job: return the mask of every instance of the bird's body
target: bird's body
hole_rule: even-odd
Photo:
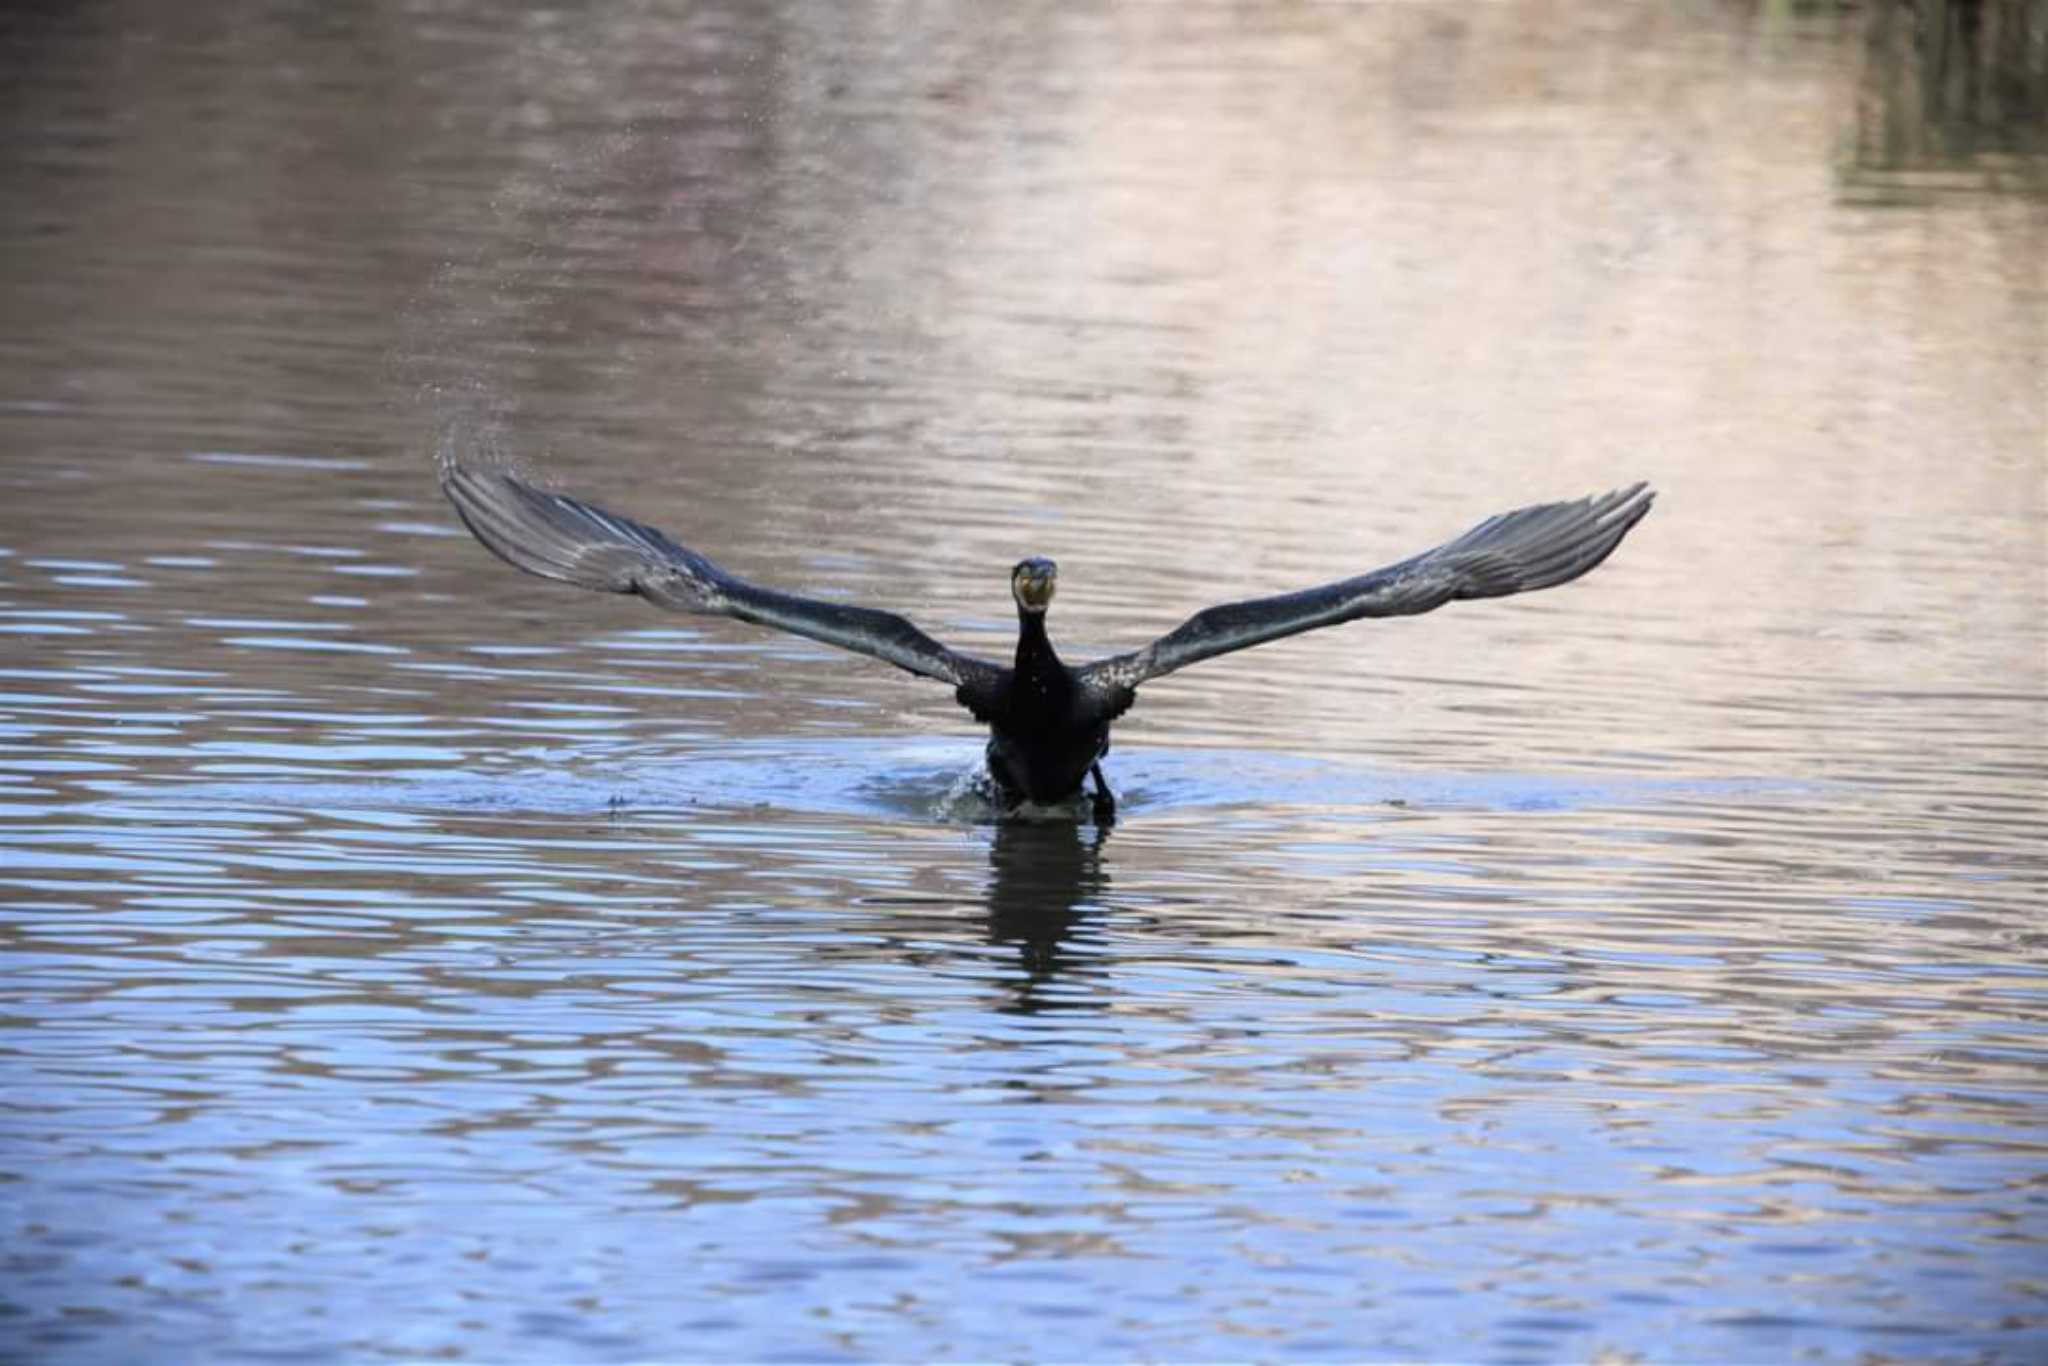
[[[911,672],[953,684],[957,700],[989,728],[988,775],[1007,804],[1060,802],[1077,795],[1092,772],[1096,818],[1106,824],[1115,809],[1100,768],[1113,722],[1132,706],[1140,684],[1207,658],[1316,628],[1368,617],[1418,614],[1454,600],[1505,595],[1568,583],[1600,563],[1647,512],[1654,495],[1642,484],[1594,498],[1532,506],[1489,519],[1440,547],[1363,575],[1311,589],[1210,607],[1142,649],[1073,668],[1059,659],[1044,624],[1058,574],[1050,559],[1024,559],[1011,572],[1020,633],[1013,663],[1007,667],[948,649],[895,613],[802,597],[752,585],[656,530],[572,498],[539,490],[510,476],[449,463],[442,470],[443,487],[466,525],[487,548],[520,569],[589,589],[637,594],[672,610],[723,615],[772,627],[873,656]]]
[[[1020,632],[1015,662],[1001,690],[998,707],[977,716],[991,727],[986,757],[990,778],[1004,795],[1040,803],[1055,803],[1073,795],[1108,750],[1111,714],[1105,715],[1071,669],[1060,660],[1047,634],[1043,614],[1020,613]],[[959,698],[973,710],[974,704],[962,689]]]

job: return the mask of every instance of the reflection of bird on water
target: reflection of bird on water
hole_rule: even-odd
[[[1092,773],[1096,820],[1107,825],[1115,807],[1098,762],[1108,751],[1110,725],[1132,705],[1138,685],[1207,658],[1294,634],[1361,618],[1419,614],[1455,600],[1507,595],[1564,584],[1597,566],[1648,511],[1654,495],[1643,484],[1577,501],[1536,505],[1494,517],[1435,549],[1357,577],[1302,591],[1206,608],[1146,647],[1075,668],[1061,662],[1047,636],[1044,618],[1056,585],[1056,565],[1046,558],[1025,559],[1010,574],[1020,633],[1012,667],[951,651],[894,613],[806,598],[746,583],[659,531],[572,498],[539,490],[510,476],[448,463],[441,474],[444,488],[466,525],[484,545],[519,569],[591,589],[636,594],[672,610],[722,615],[777,628],[871,656],[955,686],[957,699],[992,731],[987,750],[988,770],[1007,804],[1059,802],[1075,796]]]
[[[989,856],[991,877],[986,896],[989,941],[1017,944],[1026,977],[1017,992],[1014,1009],[1029,1013],[1053,1004],[1036,996],[1038,987],[1053,980],[1069,961],[1065,946],[1092,906],[1099,906],[1110,884],[1099,858],[1106,831],[1098,826],[1086,836],[1076,822],[1008,821],[997,824]]]

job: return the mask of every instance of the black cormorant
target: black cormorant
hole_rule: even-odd
[[[1108,750],[1110,725],[1132,705],[1137,686],[1206,658],[1356,618],[1419,614],[1454,600],[1508,595],[1567,583],[1598,565],[1649,510],[1654,494],[1642,483],[1587,499],[1531,506],[1491,518],[1435,549],[1356,577],[1303,591],[1208,607],[1144,648],[1074,668],[1061,662],[1047,635],[1044,618],[1057,584],[1052,560],[1027,558],[1012,569],[1011,587],[1020,620],[1015,662],[1009,667],[952,651],[895,613],[808,598],[749,584],[657,530],[496,471],[470,469],[451,462],[442,466],[442,486],[466,525],[485,546],[519,569],[593,590],[637,594],[666,609],[735,617],[882,659],[907,671],[954,685],[958,701],[990,729],[987,770],[1008,805],[1073,798],[1092,773],[1096,820],[1113,820],[1114,802],[1098,763]]]

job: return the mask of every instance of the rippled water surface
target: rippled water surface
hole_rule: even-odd
[[[1716,5],[623,5],[564,11],[444,4],[157,6],[115,0],[1,20],[0,303],[0,1357],[19,1361],[1227,1358],[2041,1360],[2048,1352],[2044,891],[2048,891],[2048,204],[1988,187],[1876,194],[1844,165],[1859,110],[1856,28]],[[957,793],[980,742],[945,690],[806,642],[524,579],[461,533],[431,476],[443,442],[661,524],[750,578],[899,608],[966,649],[1008,648],[1007,565],[1028,552],[1061,559],[1055,637],[1072,657],[1136,646],[1207,602],[1358,573],[1517,504],[1652,479],[1661,501],[1613,561],[1570,589],[1305,636],[1149,685],[1109,761],[1125,819],[991,824]]]

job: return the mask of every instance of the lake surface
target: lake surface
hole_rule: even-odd
[[[998,1358],[2010,1360],[2048,1357],[2048,202],[1970,175],[1872,177],[1856,167],[1857,29],[1732,6],[622,4],[583,12],[392,2],[360,6],[83,4],[1,20],[0,305],[0,1358],[40,1362]],[[755,580],[902,609],[949,643],[999,656],[1012,638],[1007,566],[1029,552],[1062,562],[1053,633],[1070,658],[1135,647],[1207,603],[1339,578],[1428,547],[1494,511],[1650,478],[1660,503],[1609,563],[1568,589],[1308,635],[1148,685],[1109,762],[1121,823],[988,824],[955,796],[981,742],[945,689],[802,641],[523,578],[467,538],[434,487],[440,450],[507,464],[663,527]]]

